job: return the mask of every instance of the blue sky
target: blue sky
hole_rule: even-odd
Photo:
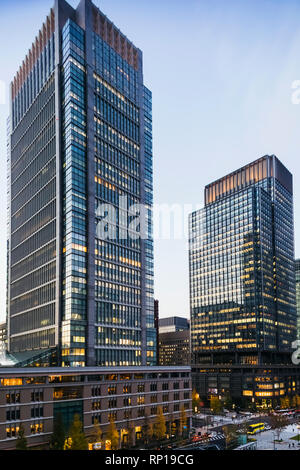
[[[203,189],[206,184],[265,154],[276,154],[294,175],[296,255],[300,257],[300,105],[291,104],[292,83],[300,78],[300,2],[287,0],[184,0],[95,0],[95,4],[144,52],[144,64],[145,84],[153,91],[154,139],[154,163],[155,203],[172,204],[176,203],[198,205],[203,203]],[[52,6],[52,0],[1,0],[0,31],[0,79],[8,84],[28,50],[44,19]],[[161,316],[178,315],[189,316],[188,252],[185,240],[168,241],[160,239],[155,246],[155,295],[160,301]],[[6,253],[6,123],[8,105],[0,105],[0,268],[0,319],[5,317]],[[68,2],[75,6],[78,0]]]

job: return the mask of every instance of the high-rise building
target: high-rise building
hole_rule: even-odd
[[[223,365],[227,365],[230,373],[230,366],[253,367],[277,364],[291,364],[292,344],[296,337],[293,200],[293,186],[292,175],[275,156],[265,156],[205,187],[205,207],[191,214],[189,222],[190,255],[191,335],[192,363],[196,365]],[[266,397],[279,396],[280,392],[270,391],[270,383],[263,392],[261,383],[258,391],[250,380],[244,385],[239,377],[244,396],[255,397]],[[207,380],[201,391],[218,393],[227,387],[232,391],[235,385],[229,386],[228,377],[219,383],[220,369],[213,380]],[[273,379],[278,383],[278,369]]]
[[[183,317],[179,317],[176,316],[172,317],[168,317],[159,319],[159,333],[161,334],[163,333],[176,332],[185,330],[189,330],[189,320]]]
[[[300,339],[300,259],[297,259],[295,262],[295,268],[296,288],[296,300],[297,318],[297,339]]]
[[[152,94],[144,85],[142,52],[89,0],[82,0],[75,10],[63,0],[57,0],[11,84],[11,107],[9,139],[9,168],[8,329],[9,351],[22,362],[32,355],[32,362],[70,366],[135,366],[156,364],[156,331],[154,325],[153,278],[152,201]],[[137,223],[138,203],[144,208],[139,229]]]

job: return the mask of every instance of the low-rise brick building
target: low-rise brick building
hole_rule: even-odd
[[[160,406],[161,407],[168,427],[170,421],[179,427],[181,410],[184,409],[187,420],[187,432],[190,426],[192,411],[191,367],[131,367],[101,368],[8,368],[0,368],[0,450],[13,450],[16,445],[16,439],[22,422],[29,447],[47,445],[53,432],[54,419],[60,413],[63,419],[65,430],[68,430],[76,414],[80,416],[86,436],[92,435],[95,422],[99,422],[105,439],[110,421],[114,421],[120,436],[120,446],[125,445],[128,438],[128,428],[134,429],[134,443],[140,439],[145,420],[154,423]]]

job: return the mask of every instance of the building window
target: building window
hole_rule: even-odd
[[[97,401],[93,401],[92,404],[92,410],[101,410],[101,403],[98,399]]]
[[[11,421],[20,420],[20,409],[18,408],[11,408],[6,411],[6,421]]]
[[[43,433],[44,429],[44,424],[40,422],[36,422],[36,423],[31,424],[30,429],[31,427],[31,434],[38,434]]]
[[[108,408],[117,408],[117,399],[113,398],[115,399],[110,399],[108,404]]]
[[[139,396],[138,396],[137,400],[137,404],[140,405],[146,404],[145,403],[145,396],[143,395]]]
[[[99,387],[92,387],[92,396],[95,397],[101,396],[101,388]]]
[[[17,437],[19,430],[19,425],[15,424],[13,424],[11,425],[6,427],[6,432],[7,438],[13,438]]]
[[[31,402],[38,402],[43,401],[44,397],[43,391],[37,391],[35,390],[31,392]]]
[[[9,404],[20,403],[20,392],[8,392],[6,395],[6,403]]]
[[[43,417],[44,412],[43,407],[32,407],[31,410],[31,417],[34,418],[38,418]]]
[[[125,410],[124,413],[124,419],[130,419],[132,415],[132,414],[131,410]]]
[[[101,414],[94,414],[92,417],[92,423],[93,425],[97,423],[101,424]]]
[[[117,412],[113,411],[115,412],[109,412],[108,417],[108,421],[116,421],[117,419]]]
[[[108,395],[115,395],[117,392],[117,387],[114,385],[112,385],[108,387]]]
[[[143,384],[138,384],[137,388],[137,392],[140,393],[144,393],[145,391],[145,385]]]
[[[127,384],[123,386],[123,394],[127,394],[131,393],[131,385]]]

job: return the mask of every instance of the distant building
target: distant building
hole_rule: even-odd
[[[190,365],[190,335],[189,322],[186,318],[180,317],[167,317],[159,320],[159,365]]]
[[[296,287],[296,300],[297,318],[297,338],[300,339],[300,259],[297,259],[295,262],[295,267]]]
[[[173,317],[163,318],[159,320],[159,334],[173,332],[187,330],[189,329],[189,322],[186,318],[173,316],[175,317]]]
[[[168,332],[159,334],[159,363],[161,366],[182,365],[190,365],[190,329],[183,329],[185,330]]]
[[[7,342],[7,330],[6,323],[2,323],[1,325],[0,323],[0,343],[3,342],[6,344]]]

